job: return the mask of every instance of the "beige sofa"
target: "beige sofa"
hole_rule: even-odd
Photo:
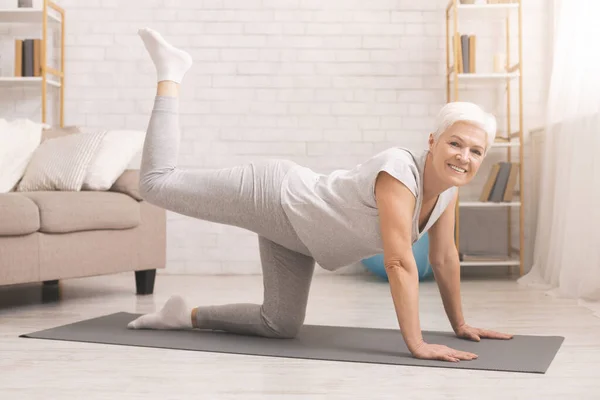
[[[108,191],[82,191],[76,192],[58,191],[18,192],[0,193],[0,285],[6,285],[39,282],[54,284],[65,279],[135,271],[136,294],[149,294],[153,292],[156,270],[166,266],[166,210],[147,203],[140,197],[138,188],[139,170],[126,170]]]

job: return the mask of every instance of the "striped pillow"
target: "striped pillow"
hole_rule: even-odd
[[[80,191],[89,165],[107,131],[107,130],[83,132],[78,134],[59,137],[45,141],[36,149],[17,188],[20,192],[57,190],[62,191]]]

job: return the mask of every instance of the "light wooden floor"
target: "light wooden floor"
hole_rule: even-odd
[[[570,300],[549,297],[540,292],[518,286],[512,279],[504,277],[492,279],[464,278],[462,283],[464,309],[469,322],[474,325],[520,334],[561,335],[567,337],[546,375],[334,362],[207,353],[18,338],[19,334],[26,333],[120,311],[145,313],[157,310],[172,293],[181,293],[193,304],[220,304],[229,302],[262,301],[261,276],[222,277],[158,276],[154,296],[135,297],[133,274],[63,281],[61,285],[61,301],[46,302],[40,297],[40,285],[23,285],[0,288],[0,399],[7,399],[243,399],[485,399],[600,399],[600,319]],[[317,324],[397,328],[387,285],[370,277],[325,275],[316,277],[312,289],[306,323]],[[422,328],[429,330],[450,330],[435,283],[429,282],[421,284],[420,301]]]

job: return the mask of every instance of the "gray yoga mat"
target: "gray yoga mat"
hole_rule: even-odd
[[[19,336],[20,337],[173,349],[308,359],[402,365],[538,373],[545,373],[565,338],[554,336],[515,335],[512,340],[485,340],[474,342],[457,338],[452,332],[440,332],[424,331],[423,335],[426,342],[446,345],[458,349],[478,354],[479,359],[455,363],[413,358],[405,345],[399,330],[350,327],[304,325],[296,339],[270,339],[252,336],[245,336],[221,332],[198,330],[131,330],[126,327],[128,323],[141,315],[121,312]]]

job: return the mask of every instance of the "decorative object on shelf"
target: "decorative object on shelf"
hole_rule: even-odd
[[[493,62],[493,66],[494,72],[498,73],[502,73],[506,72],[506,55],[503,53],[498,53],[494,54]]]
[[[33,0],[18,0],[18,7],[21,8],[29,8],[33,7]]]

